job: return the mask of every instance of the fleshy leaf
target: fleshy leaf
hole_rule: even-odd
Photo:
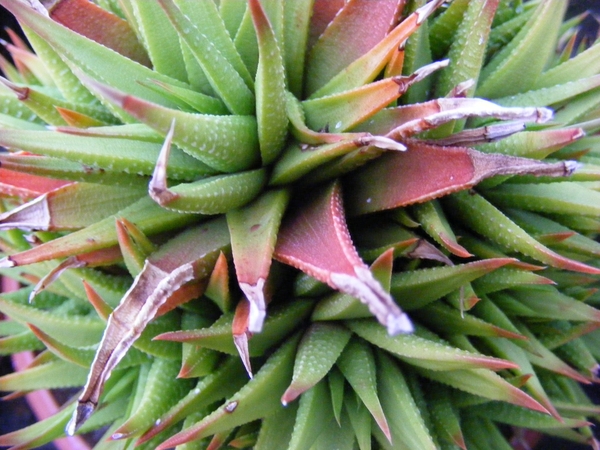
[[[436,91],[440,97],[445,95],[457,84],[469,79],[474,80],[476,85],[485,56],[485,52],[492,22],[500,0],[490,0],[483,2],[469,2],[458,28],[452,38],[452,44],[448,53],[451,63],[449,67],[443,71],[436,87]]]
[[[169,26],[169,22],[165,12],[157,2],[137,2],[129,1],[127,7],[134,17],[128,18],[147,51],[154,70],[184,82],[188,81],[178,34],[175,29]],[[160,29],[160,33],[156,33],[157,29]]]
[[[136,397],[136,409],[118,429],[111,436],[111,440],[124,439],[140,435],[149,429],[155,422],[157,417],[159,417],[182,398],[185,392],[191,387],[191,383],[187,380],[175,379],[179,368],[179,361],[155,358],[151,366],[144,384],[140,384],[137,389],[139,393]]]
[[[249,0],[249,10],[252,17],[258,40],[259,58],[257,71],[255,79],[256,113],[258,128],[258,136],[263,164],[270,164],[281,152],[287,136],[288,120],[285,108],[286,86],[283,50],[278,43],[275,33],[259,0]]]
[[[0,229],[8,229],[17,228],[26,230],[63,231],[81,229],[114,214],[138,200],[144,195],[144,191],[134,189],[83,183],[74,183],[56,189],[41,196],[32,201],[3,214],[0,214]]]
[[[587,321],[600,322],[600,311],[592,306],[569,297],[552,286],[532,286],[525,290],[521,290],[517,289],[510,291],[493,295],[493,298],[505,304],[507,308],[511,308],[511,297],[515,305],[519,305],[519,310],[514,311],[515,315],[543,317],[551,319],[561,319],[577,321]],[[506,309],[507,314],[511,309]]]
[[[296,450],[308,448],[312,445],[317,438],[325,429],[332,416],[331,405],[331,401],[329,397],[329,389],[324,379],[319,382],[300,397],[296,419],[288,448],[290,450]]]
[[[234,47],[222,21],[219,17],[216,5],[212,2],[202,1],[198,8],[192,8],[184,2],[175,2],[171,0],[159,0],[160,4],[166,12],[177,31],[201,66],[212,87],[233,114],[247,115],[251,114],[254,101],[254,96],[248,84],[251,83],[251,79],[237,52]],[[192,14],[198,21],[192,22],[188,14]],[[200,30],[196,23],[204,25],[206,29]]]
[[[481,260],[459,265],[421,269],[397,273],[392,276],[391,293],[401,305],[408,309],[417,309],[459,288],[466,283],[497,269],[517,261],[510,258],[495,258]]]
[[[219,255],[209,279],[204,295],[206,296],[216,303],[219,308],[222,312],[226,312],[230,310],[232,301],[229,285],[229,273],[227,259],[223,253]]]
[[[133,277],[137,276],[143,268],[145,258],[150,254],[156,250],[156,247],[139,228],[135,224],[124,218],[120,218],[115,221],[119,245],[123,258],[128,270]]]
[[[181,431],[157,447],[157,450],[164,450],[173,446],[189,442],[264,417],[277,411],[281,408],[279,401],[282,392],[291,377],[292,361],[295,352],[298,339],[298,334],[287,340],[267,361],[261,368],[253,379],[212,413],[194,425]]]
[[[68,181],[58,180],[37,175],[22,173],[24,172],[10,170],[6,168],[0,167],[0,192],[5,195],[18,197],[23,199],[34,198],[62,187],[71,183]]]
[[[20,253],[11,255],[0,259],[0,267],[12,267],[16,265],[24,265],[52,259],[76,255],[116,245],[118,241],[114,223],[115,217],[112,216],[83,229],[47,242]],[[172,227],[192,222],[195,218],[191,215],[182,214],[168,211],[160,207],[149,198],[144,198],[118,213],[117,217],[124,217],[134,223],[147,234],[163,231]]]
[[[515,322],[520,331],[528,338],[532,351],[527,351],[527,357],[532,364],[573,379],[579,383],[586,384],[590,383],[589,379],[579,373],[563,361],[556,355],[544,344],[538,340],[535,336],[523,323]]]
[[[246,298],[242,298],[239,302],[235,310],[232,325],[232,335],[234,344],[249,376],[251,379],[253,377],[248,344],[249,339],[253,336],[249,329],[249,316],[250,306],[249,302]]]
[[[41,363],[18,372],[14,372],[0,377],[0,391],[13,391],[18,390],[31,391],[41,389],[51,389],[73,387],[79,387],[84,383],[85,379],[86,369],[73,364],[56,358],[52,355],[53,359]]]
[[[447,201],[454,212],[460,216],[465,225],[504,248],[524,254],[544,263],[552,266],[585,273],[598,274],[600,270],[578,261],[561,256],[541,244],[513,222],[490,203],[478,194],[470,194],[462,192],[447,197]]]
[[[0,438],[0,445],[12,448],[34,448],[43,445],[60,437],[64,426],[72,409],[72,404],[57,413],[45,419],[16,431],[4,434]]]
[[[17,99],[33,112],[41,119],[51,125],[67,125],[66,121],[62,116],[58,108],[62,108],[66,110],[73,110],[81,114],[89,116],[92,120],[96,120],[102,123],[114,123],[114,117],[103,108],[99,108],[94,106],[83,105],[71,103],[61,99],[50,96],[35,88],[27,87],[20,87],[0,77],[0,83],[6,86],[16,95]]]
[[[397,306],[389,295],[373,277],[367,266],[362,262],[352,243],[345,221],[342,208],[341,191],[339,184],[332,184],[325,190],[312,197],[312,201],[293,216],[286,219],[282,225],[275,251],[275,258],[285,263],[299,268],[314,277],[345,293],[355,296],[368,305],[371,311],[388,330],[390,334],[404,333],[412,331],[412,325],[407,317]],[[318,253],[312,250],[319,249]]]
[[[454,333],[463,335],[490,336],[507,338],[512,339],[526,339],[523,335],[502,328],[494,324],[491,324],[471,315],[450,307],[441,302],[437,302],[421,308],[415,314],[420,318],[423,323],[428,325],[433,331],[438,330],[445,333]]]
[[[222,220],[216,220],[190,229],[176,237],[163,246],[147,260],[143,270],[136,278],[133,285],[116,309],[112,313],[90,372],[90,377],[83,392],[80,397],[77,409],[67,429],[69,434],[73,434],[89,417],[97,405],[99,396],[105,382],[112,370],[155,315],[159,307],[167,300],[168,296],[187,282],[208,276],[220,252],[229,247],[229,237]],[[189,238],[196,240],[197,245],[192,248],[188,245]]]
[[[491,371],[484,369],[461,369],[443,372],[439,371],[418,368],[418,370],[423,376],[464,391],[489,399],[507,402],[536,411],[548,414],[548,412],[542,405],[527,394],[509,383],[497,374]]]
[[[40,13],[28,4],[3,0],[2,4],[18,18],[20,23],[28,27],[48,43],[63,57],[67,60],[69,65],[83,71],[89,76],[102,81],[116,88],[165,105],[172,105],[161,96],[152,92],[138,84],[137,80],[158,79],[174,84],[183,85],[183,83],[169,77],[162,75],[119,54],[110,49],[66,28]]]
[[[190,389],[187,395],[183,398],[166,413],[161,417],[159,422],[140,437],[136,443],[140,444],[144,443],[158,435],[162,432],[196,411],[201,410],[210,404],[223,399],[232,395],[247,382],[247,376],[238,358],[230,358],[221,364],[214,372],[199,380],[194,389]]]
[[[431,410],[431,418],[434,428],[437,432],[440,438],[451,442],[458,446],[463,450],[467,450],[461,427],[459,414],[452,402],[450,390],[442,385],[430,385],[424,390],[428,405]]]
[[[336,324],[316,323],[310,326],[302,337],[295,360],[292,381],[281,398],[282,405],[286,405],[303,393],[314,386],[325,377],[338,358],[344,348],[350,339],[351,333],[346,329]]]
[[[346,321],[347,326],[354,332],[364,339],[383,349],[396,355],[401,359],[413,365],[437,371],[450,371],[469,368],[485,368],[496,370],[515,367],[515,363],[463,350],[415,335],[405,335],[389,336],[378,324],[366,319],[358,320]]]
[[[550,214],[564,214],[596,217],[600,216],[600,193],[573,182],[559,182],[555,183],[526,184],[528,185],[506,183],[493,189],[485,191],[485,196],[495,204],[501,207],[511,205],[508,207]]]
[[[369,1],[353,0],[344,5],[334,16],[310,51],[307,60],[306,79],[310,81],[306,88],[309,94],[313,93],[324,85],[338,72],[369,51],[387,35],[397,18],[402,3],[397,0],[387,0],[379,3],[377,8],[372,8]],[[364,27],[364,23],[370,23],[368,29]]]
[[[318,98],[305,100],[302,104],[306,115],[307,125],[314,130],[329,129],[336,133],[342,132],[352,128],[358,124],[363,122],[406,92],[410,86],[418,82],[440,68],[447,66],[448,61],[444,60],[422,67],[409,76],[398,76],[381,80],[350,90]]]
[[[392,442],[395,447],[401,443],[405,448],[413,450],[432,450],[437,448],[426,425],[417,405],[410,391],[405,378],[402,372],[394,360],[382,352],[378,352],[377,382],[383,410],[389,421]]]
[[[46,131],[3,130],[0,136],[0,145],[11,149],[31,152],[35,154],[67,159],[90,167],[92,171],[96,169],[120,173],[140,175],[151,175],[160,151],[160,144],[131,139],[99,138],[90,139],[84,136]],[[179,149],[173,149],[168,170],[168,176],[177,179],[191,180],[198,176],[216,172],[196,159],[184,153]],[[115,154],[106,152],[107,147],[111,149]]]
[[[547,409],[547,410],[556,420],[561,421],[563,420],[548,396],[530,362],[525,351],[514,343],[503,339],[485,338],[481,340],[490,348],[497,356],[508,359],[517,363],[519,367],[512,370],[516,375],[522,377],[528,377],[522,387],[534,398]]]
[[[382,156],[351,176],[350,180],[347,184],[349,208],[352,214],[361,214],[423,202],[461,190],[471,188],[482,180],[497,175],[519,175],[526,174],[560,176],[570,175],[577,166],[571,162],[546,163],[528,159],[496,154],[486,154],[462,147],[439,147],[411,141],[406,152],[390,152]]]
[[[167,184],[167,173],[168,161],[171,150],[171,145],[176,126],[175,118],[169,129],[162,148],[151,180],[148,187],[148,192],[151,198],[164,208],[180,212],[189,212],[205,214],[214,214],[226,212],[231,209],[240,207],[254,198],[266,181],[266,174],[263,168],[249,171],[239,172],[202,178],[192,183],[185,183],[169,188]]]
[[[52,5],[49,11],[50,16],[53,20],[70,29],[125,56],[146,66],[150,66],[150,62],[143,47],[139,42],[135,34],[126,21],[100,7],[94,3],[83,0],[60,0]]]
[[[582,427],[589,424],[588,421],[575,419],[565,418],[561,421],[542,413],[519,407],[503,402],[491,402],[483,405],[473,407],[473,413],[479,416],[489,417],[493,417],[495,421],[512,425],[535,429],[572,428]]]
[[[81,345],[91,345],[97,343],[104,327],[103,321],[90,317],[69,317],[55,312],[42,310],[29,305],[16,303],[3,296],[0,300],[0,311],[21,322],[33,324],[51,336],[64,343],[71,343],[76,341]]]
[[[559,28],[566,8],[567,2],[563,0],[553,0],[540,3],[531,18],[523,27],[517,36],[506,46],[486,65],[481,74],[481,81],[475,95],[482,97],[501,97],[528,90],[532,87],[542,71],[554,49]],[[521,74],[516,80],[510,76],[514,73]]]
[[[203,161],[210,166],[225,172],[231,172],[252,166],[258,158],[258,138],[255,118],[251,116],[232,115],[222,116],[203,114],[194,114],[168,108],[132,95],[127,91],[121,91],[114,89],[90,79],[86,79],[91,88],[106,100],[116,105],[165,136],[174,122],[173,141],[189,154]]]
[[[467,250],[458,243],[456,237],[447,220],[441,207],[437,201],[433,200],[428,202],[415,205],[412,210],[425,232],[433,238],[437,242],[454,255],[465,258],[472,256]]]
[[[310,312],[313,305],[313,301],[298,300],[282,306],[274,305],[266,319],[262,332],[255,334],[249,342],[249,351],[251,356],[261,356],[277,342],[290,333]],[[195,330],[186,330],[171,332],[156,336],[155,340],[164,340],[193,343],[204,347],[233,355],[239,355],[232,339],[232,333],[234,313],[226,313],[209,327]]]
[[[352,340],[345,348],[337,362],[338,367],[361,400],[370,412],[379,427],[391,443],[391,436],[389,426],[379,400],[377,391],[376,368],[375,357],[370,347],[364,341]]]
[[[241,209],[235,209],[227,211],[227,220],[232,242],[232,250],[237,279],[240,286],[250,303],[249,332],[260,332],[266,311],[266,302],[264,289],[268,277],[280,222],[287,204],[289,195],[285,190],[266,192],[254,202]]]
[[[369,51],[353,61],[347,66],[342,65],[336,69],[340,71],[329,80],[322,80],[327,83],[323,87],[317,86],[307,90],[311,98],[316,98],[356,88],[373,80],[398,49],[399,45],[403,43],[443,2],[439,0],[435,0],[418,9],[399,24]],[[352,3],[369,3],[363,0]],[[307,74],[309,80],[315,79]],[[341,41],[338,45],[345,45]]]

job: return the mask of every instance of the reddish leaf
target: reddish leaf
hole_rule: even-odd
[[[78,33],[142,64],[150,67],[151,63],[143,47],[139,42],[136,35],[127,22],[90,1],[86,0],[60,0],[54,4],[50,10],[50,17],[57,22]]]
[[[51,191],[71,183],[71,181],[66,181],[43,177],[10,170],[4,168],[0,168],[0,193],[9,196],[15,196],[24,199],[34,198]]]
[[[351,177],[348,183],[349,196],[348,207],[352,214],[363,214],[423,202],[472,187],[484,179],[496,175],[514,175],[525,174],[559,176],[569,175],[576,168],[572,162],[545,163],[538,161],[498,154],[486,154],[464,147],[442,147],[409,140],[406,152],[389,152],[366,166]]]
[[[332,287],[360,299],[387,329],[390,334],[412,332],[412,325],[407,316],[403,313],[390,296],[375,279],[367,266],[360,258],[352,243],[344,217],[340,186],[336,183],[319,192],[305,196],[311,200],[283,223],[275,250],[274,257],[280,261],[298,268],[317,279],[328,284]]]
[[[313,13],[311,17],[309,42],[306,48],[311,48],[319,37],[333,20],[345,4],[345,0],[314,0]]]
[[[371,0],[349,0],[335,15],[311,50],[307,63],[307,68],[309,75],[307,79],[311,83],[308,87],[309,93],[314,92],[346,66],[367,52],[384,38],[395,23],[402,2],[398,0],[380,0],[374,9]]]

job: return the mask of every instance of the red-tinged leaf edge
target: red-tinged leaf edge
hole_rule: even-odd
[[[281,227],[274,255],[275,259],[299,269],[334,288],[360,299],[387,329],[390,334],[409,333],[413,330],[412,324],[406,315],[400,309],[391,297],[374,278],[368,267],[360,258],[352,242],[345,220],[339,183],[333,183],[323,190],[306,196],[310,201],[302,208],[297,208],[295,214],[285,220]]]
[[[578,167],[571,161],[548,163],[500,154],[486,154],[464,147],[442,147],[415,141],[407,141],[407,152],[388,152],[352,175],[346,184],[349,214],[353,215],[369,213],[423,202],[455,192],[471,188],[484,179],[496,175],[520,175],[525,174],[559,176],[568,176]]]

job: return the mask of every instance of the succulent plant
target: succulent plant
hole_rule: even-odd
[[[431,0],[119,0],[0,0],[19,22],[33,50],[15,34],[6,46],[14,62],[1,60],[0,145],[9,150],[0,154],[0,274],[21,281],[23,288],[0,298],[0,355],[32,350],[39,353],[29,369],[0,378],[0,390],[16,392],[66,388],[82,389],[53,417],[0,437],[0,445],[31,449],[66,434],[105,430],[95,448],[416,449],[510,449],[509,424],[596,445],[589,421],[600,414],[581,386],[595,381],[600,348],[599,244],[594,240],[600,223],[600,46],[577,41],[578,18],[565,21],[566,0]]]

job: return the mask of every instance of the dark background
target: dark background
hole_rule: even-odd
[[[0,435],[20,428],[35,421],[23,398],[7,402],[0,402]],[[571,0],[569,8],[569,16],[581,13],[587,10],[593,13],[584,20],[582,35],[593,41],[598,34],[598,23],[600,19],[600,0]],[[552,438],[546,438],[535,449],[540,450],[588,450],[590,446],[580,446],[573,443]],[[19,29],[10,15],[0,6],[0,38],[7,39],[4,27],[10,27],[14,29]],[[12,372],[12,367],[10,361],[7,357],[0,357],[0,376]],[[600,394],[598,386],[589,390],[590,395],[596,403],[600,405]],[[39,448],[43,450],[56,450],[52,443]],[[0,47],[0,52],[5,53]]]

